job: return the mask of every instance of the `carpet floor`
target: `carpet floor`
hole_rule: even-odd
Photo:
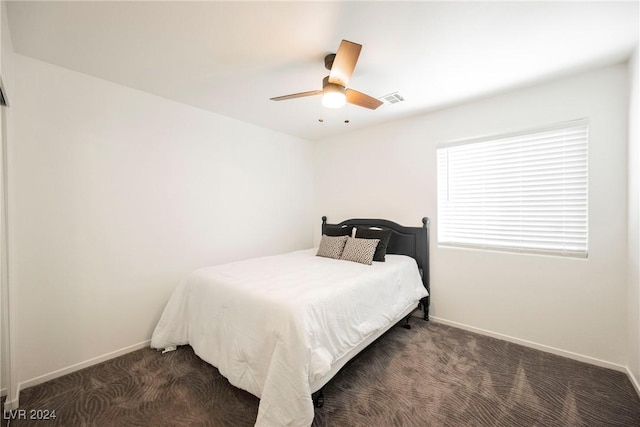
[[[598,367],[441,324],[414,319],[411,330],[395,327],[340,372],[324,389],[325,405],[316,409],[313,426],[456,426],[640,426],[640,399],[625,373]],[[20,412],[4,413],[3,424],[11,427],[28,426],[105,426],[109,427],[146,426],[252,426],[257,415],[258,398],[234,387],[213,367],[199,359],[189,346],[182,346],[177,351],[165,354],[146,348],[21,391],[20,402],[26,416],[40,418],[55,411],[55,419],[19,419]]]

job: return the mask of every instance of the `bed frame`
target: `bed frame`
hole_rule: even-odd
[[[429,273],[429,217],[422,218],[422,227],[405,227],[391,221],[379,219],[349,219],[336,224],[327,224],[327,216],[322,216],[322,233],[324,234],[326,226],[340,227],[344,226],[355,227],[373,227],[392,230],[392,232],[387,249],[387,254],[396,254],[410,256],[416,260],[422,279],[423,284],[430,294]],[[395,321],[390,323],[388,327],[371,336],[334,363],[331,369],[327,374],[310,384],[313,402],[315,407],[322,407],[324,402],[323,388],[346,364],[372,343],[377,340],[396,324],[404,321],[404,327],[410,330],[409,319],[416,310],[422,308],[424,315],[424,320],[429,320],[429,311],[430,295],[418,301],[418,306],[411,307],[401,314]]]
[[[377,219],[349,219],[337,224],[327,224],[327,216],[322,216],[322,234],[324,234],[326,226],[333,226],[340,227],[344,226],[355,227],[374,227],[391,230],[392,232],[387,249],[387,253],[410,256],[416,260],[425,287],[430,295],[429,266],[429,228],[430,220],[426,217],[422,217],[422,227],[405,227],[389,220]],[[429,314],[430,296],[423,298],[420,302],[420,307],[424,313],[424,320],[429,320]]]

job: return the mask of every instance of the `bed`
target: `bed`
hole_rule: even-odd
[[[409,317],[420,307],[428,321],[429,293],[429,219],[423,218],[421,227],[405,227],[390,221],[373,219],[352,219],[330,225],[323,216],[320,247],[280,255],[258,258],[198,269],[188,275],[172,294],[153,333],[151,347],[165,351],[188,344],[200,358],[213,365],[234,385],[260,398],[256,426],[310,426],[314,416],[314,405],[321,406],[323,386],[351,359],[396,324],[403,323],[407,327]],[[383,262],[374,261],[369,264],[319,255],[327,247],[326,243],[339,240],[374,247],[376,258],[383,242],[387,244]]]

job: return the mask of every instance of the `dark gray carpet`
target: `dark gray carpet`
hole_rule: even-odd
[[[626,374],[594,366],[439,324],[414,319],[412,331],[396,327],[345,368],[325,387],[325,406],[316,410],[315,426],[640,426],[640,400]],[[230,385],[214,368],[201,360],[186,346],[164,355],[150,349],[143,349],[26,390],[21,393],[21,410],[56,410],[56,420],[12,420],[10,426],[252,426],[257,414],[258,398]]]

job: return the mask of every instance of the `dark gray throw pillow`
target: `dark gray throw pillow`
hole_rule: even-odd
[[[364,228],[357,227],[355,238],[376,239],[380,240],[376,248],[373,260],[376,261],[384,262],[388,244],[392,233],[392,231],[387,229],[379,230],[378,229]]]
[[[344,227],[329,225],[325,225],[324,232],[323,234],[329,236],[347,236],[351,237],[352,235],[352,231],[353,227],[351,226]]]

